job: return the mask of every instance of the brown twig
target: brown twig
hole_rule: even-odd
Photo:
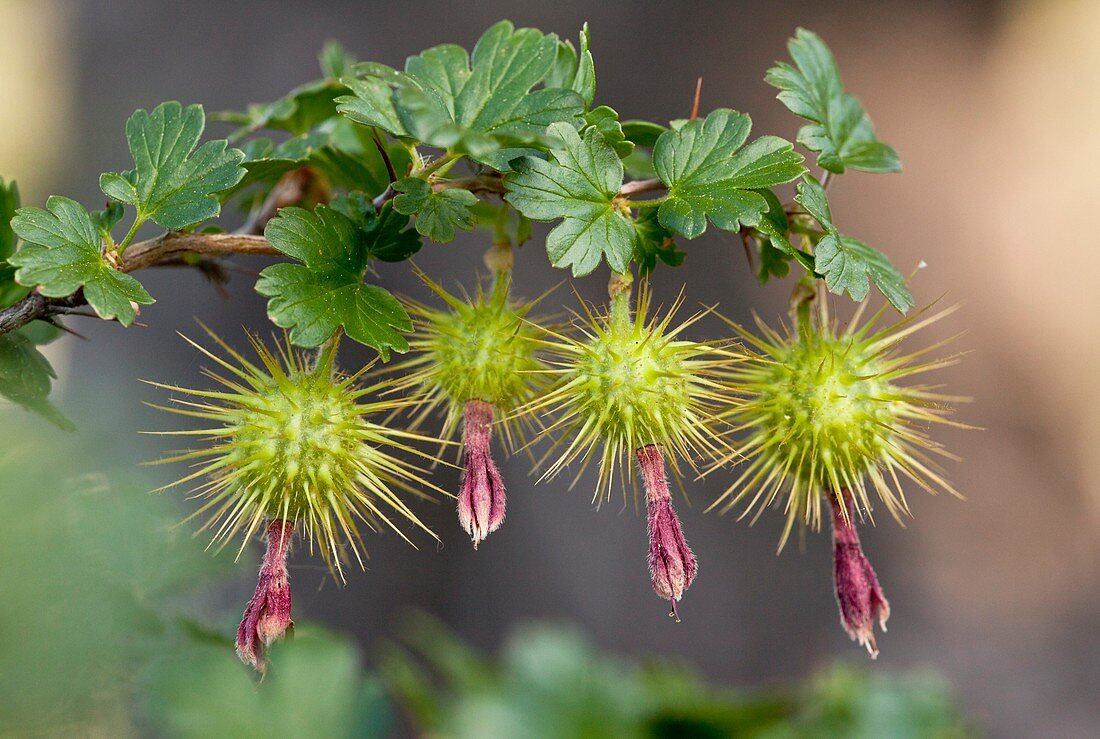
[[[639,180],[628,182],[623,184],[619,192],[619,197],[628,197],[633,195],[665,189],[665,184],[659,179],[653,178],[651,179]]]
[[[244,234],[206,234],[167,232],[159,237],[131,245],[117,267],[123,272],[130,272],[177,259],[183,254],[192,253],[207,255],[254,254],[272,255],[277,253],[264,237]],[[72,309],[85,304],[82,294],[78,293],[60,298],[49,298],[37,293],[32,293],[8,308],[0,310],[0,334],[8,333],[36,320],[72,313]]]
[[[121,260],[119,266],[120,271],[130,272],[146,268],[187,253],[206,255],[250,254],[273,255],[278,253],[263,236],[244,234],[210,234],[167,232],[159,237],[131,245]]]
[[[319,202],[327,202],[329,197],[327,184],[322,183],[311,167],[301,167],[284,174],[269,194],[259,209],[255,210],[247,222],[238,229],[235,233],[258,235],[262,234],[268,222],[277,215],[280,208],[301,203],[312,197]],[[314,193],[318,188],[324,192]]]

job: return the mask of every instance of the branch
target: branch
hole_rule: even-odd
[[[275,255],[279,253],[269,243],[263,236],[244,234],[209,234],[168,232],[154,239],[133,244],[127,250],[119,265],[119,271],[128,272],[146,268],[187,253],[210,255],[245,254]]]
[[[474,193],[482,193],[503,194],[505,190],[502,175],[498,173],[492,173],[448,180],[442,180],[433,183],[433,190],[440,191],[451,189],[464,189]]]
[[[241,228],[237,229],[236,233],[258,235],[262,234],[266,225],[277,213],[280,208],[301,203],[311,198],[319,202],[328,202],[331,194],[327,185],[316,174],[311,167],[305,166],[284,174],[273,188],[264,202]]]
[[[639,180],[628,182],[623,184],[619,192],[619,197],[628,197],[637,194],[656,191],[665,189],[665,184],[659,179],[653,178],[651,179]]]
[[[154,239],[133,244],[127,250],[118,267],[121,272],[129,272],[154,266],[161,263],[177,259],[184,253],[195,253],[209,255],[246,254],[274,255],[278,253],[263,236],[240,234],[205,234],[168,232]],[[0,310],[0,334],[11,332],[35,320],[71,313],[73,308],[85,303],[83,296],[79,293],[61,298],[49,298],[33,292],[7,309]]]

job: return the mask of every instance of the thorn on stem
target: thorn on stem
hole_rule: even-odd
[[[693,104],[689,120],[693,121],[697,119],[700,103],[701,89],[703,78],[700,76],[697,80],[694,96]]]

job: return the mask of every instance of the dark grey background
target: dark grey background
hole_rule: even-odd
[[[818,30],[833,46],[849,83],[875,118],[882,138],[896,144],[908,169],[902,176],[850,175],[835,186],[835,206],[846,228],[885,249],[906,272],[922,258],[934,262],[915,284],[918,301],[933,300],[944,291],[971,306],[929,331],[925,342],[970,329],[957,348],[977,351],[961,368],[942,373],[954,392],[979,397],[963,417],[990,430],[936,434],[969,460],[948,470],[969,502],[911,493],[916,520],[906,530],[885,519],[862,537],[894,609],[875,670],[930,666],[946,673],[974,717],[1000,735],[1085,735],[1097,720],[1097,600],[1093,530],[1085,528],[1083,484],[1068,467],[1057,421],[1032,393],[1032,381],[1003,340],[998,314],[979,297],[995,289],[981,277],[980,246],[932,227],[950,196],[941,185],[974,139],[957,121],[984,121],[973,75],[1013,13],[993,3],[910,3],[592,2],[142,2],[74,2],[66,27],[74,71],[74,132],[65,166],[45,187],[94,204],[97,173],[129,166],[122,127],[130,111],[169,99],[204,103],[208,112],[272,99],[317,75],[315,54],[326,39],[337,38],[358,56],[399,66],[407,55],[443,41],[471,46],[483,29],[502,16],[574,39],[583,20],[590,23],[598,76],[598,101],[615,107],[624,118],[670,119],[688,114],[696,77],[704,76],[702,110],[725,105],[752,113],[756,132],[794,136],[798,126],[761,78],[798,24]],[[645,521],[617,498],[596,512],[590,502],[591,479],[569,492],[564,481],[535,487],[523,457],[503,465],[509,489],[508,521],[475,553],[464,539],[449,503],[418,508],[445,542],[440,548],[423,536],[416,551],[391,534],[372,538],[370,568],[337,588],[304,553],[294,558],[296,616],[318,619],[361,640],[368,658],[408,605],[436,613],[478,646],[493,647],[512,623],[532,617],[574,620],[609,650],[690,659],[712,678],[752,685],[795,679],[834,659],[866,659],[840,630],[832,590],[828,536],[811,535],[777,557],[778,511],[753,526],[701,511],[727,484],[721,477],[689,485],[693,506],[679,505],[687,536],[700,560],[700,577],[684,599],[678,625],[650,589],[645,567]],[[153,270],[141,277],[159,303],[142,311],[146,329],[79,323],[91,341],[67,343],[61,398],[80,425],[116,439],[113,453],[148,460],[159,448],[136,430],[170,427],[175,422],[137,404],[162,398],[138,377],[201,386],[197,356],[174,332],[196,333],[194,316],[241,344],[241,327],[265,328],[264,306],[248,276],[235,275],[226,301],[188,270]],[[735,238],[711,232],[689,245],[684,269],[659,273],[654,290],[666,302],[686,283],[691,304],[719,303],[724,314],[744,322],[753,308],[770,321],[782,312],[790,284],[757,287]],[[471,286],[485,244],[480,236],[464,236],[447,246],[428,246],[416,260],[430,275]],[[517,255],[517,289],[534,296],[564,276],[549,268],[538,238]],[[405,265],[381,269],[382,282],[396,292],[420,293]],[[604,295],[604,272],[575,283],[581,294],[594,301]],[[243,573],[228,602],[243,605],[252,573]],[[1037,490],[1027,476],[1041,469],[1043,506],[1028,507]],[[569,287],[562,287],[551,301],[572,305]],[[701,323],[698,336],[719,334],[720,324]],[[458,475],[442,470],[439,482],[454,489]],[[367,352],[348,352],[347,366],[367,360]],[[237,260],[246,269],[259,269],[263,260]]]

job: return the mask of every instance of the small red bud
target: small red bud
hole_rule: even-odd
[[[294,625],[291,616],[291,592],[286,562],[294,530],[294,522],[272,519],[267,527],[267,548],[260,569],[255,593],[247,606],[237,632],[236,649],[241,660],[263,673],[266,668],[265,650],[273,641],[283,636]]]
[[[672,605],[672,616],[678,621],[676,603],[690,586],[697,573],[697,562],[683,535],[681,524],[672,507],[664,460],[664,451],[661,446],[650,445],[635,451],[642,474],[647,497],[649,548],[648,561],[654,590],[660,597],[669,599]]]
[[[491,428],[495,406],[483,401],[473,400],[466,403],[464,409],[464,472],[458,499],[458,512],[460,524],[472,538],[475,549],[486,536],[497,529],[504,520],[506,500],[505,489],[498,469],[491,456]]]
[[[833,511],[834,567],[836,596],[839,607],[842,625],[850,637],[866,647],[872,658],[877,658],[878,650],[874,634],[874,622],[877,618],[884,633],[890,613],[889,605],[883,594],[875,573],[869,561],[863,553],[855,526],[854,507],[846,493],[843,505],[832,495],[828,496]]]

